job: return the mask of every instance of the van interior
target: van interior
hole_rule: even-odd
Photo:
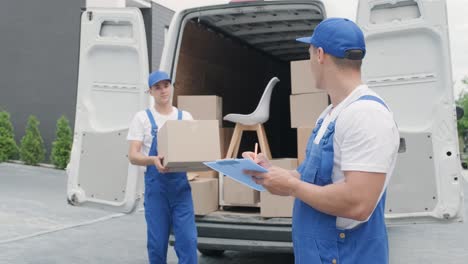
[[[314,27],[324,18],[323,7],[314,4],[288,5],[279,3],[278,5],[258,6],[238,5],[210,10],[204,12],[188,14],[181,30],[182,34],[176,66],[174,101],[177,105],[177,95],[217,95],[223,98],[223,116],[231,113],[248,114],[254,111],[269,80],[276,76],[281,80],[273,90],[270,106],[270,119],[264,125],[273,158],[297,157],[297,134],[296,129],[291,128],[290,115],[290,98],[291,92],[290,61],[309,59],[308,45],[295,41],[296,37],[311,36]],[[255,132],[246,132],[242,138],[239,154],[252,149],[257,139]],[[233,123],[224,121],[223,127],[234,127]]]

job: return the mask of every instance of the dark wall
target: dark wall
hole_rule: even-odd
[[[40,122],[40,130],[44,139],[47,150],[50,154],[51,144],[55,137],[56,120],[63,114],[70,120],[70,126],[74,127],[78,72],[81,9],[85,7],[85,0],[46,0],[38,1],[0,0],[0,30],[2,34],[0,48],[0,109],[7,110],[11,115],[18,144],[23,136],[28,116],[32,114],[36,115]],[[174,11],[153,3],[152,9],[142,9],[147,35],[149,61],[152,69],[158,69],[164,40],[164,28],[168,26],[173,15]]]
[[[0,3],[0,30],[2,34],[0,48],[0,107],[10,112],[18,143],[23,135],[28,116],[32,114],[36,115],[40,122],[40,130],[44,139],[48,153],[55,136],[55,121],[63,114],[70,120],[73,127],[77,83],[79,43],[80,8],[84,5],[84,0],[45,0],[37,1],[3,0]]]

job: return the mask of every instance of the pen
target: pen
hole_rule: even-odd
[[[254,158],[255,161],[257,157],[257,155],[258,143],[255,143]]]

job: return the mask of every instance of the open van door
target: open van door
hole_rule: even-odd
[[[381,1],[359,0],[357,21],[366,35],[367,52],[363,67],[363,76],[368,85],[384,98],[394,113],[400,132],[400,148],[395,170],[387,190],[386,219],[388,224],[418,223],[440,221],[461,221],[463,217],[463,207],[462,180],[456,123],[456,114],[453,89],[447,20],[446,4],[445,0],[395,0]]]
[[[133,212],[142,196],[142,171],[138,167],[130,165],[127,158],[128,146],[126,138],[129,124],[135,113],[149,105],[145,94],[147,77],[149,68],[146,39],[143,18],[139,8],[124,8],[112,9],[96,8],[86,10],[81,16],[81,33],[78,86],[74,138],[70,162],[67,169],[68,175],[67,197],[70,204],[97,207],[120,212]]]

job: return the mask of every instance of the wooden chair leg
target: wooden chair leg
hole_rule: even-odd
[[[272,160],[272,157],[268,142],[266,135],[266,133],[264,129],[263,124],[259,124],[256,126],[258,126],[256,130],[257,131],[257,135],[259,139],[259,142],[262,153],[264,153],[268,159]]]
[[[239,139],[239,133],[241,128],[240,128],[239,124],[236,124],[232,137],[230,143],[228,150],[226,154],[226,158],[233,158],[233,153],[236,146],[237,142]]]
[[[239,150],[242,138],[243,132],[244,131],[242,127],[240,130],[239,128],[239,134],[237,142],[236,140],[236,145],[235,145],[233,154],[233,158],[237,158],[239,153]]]
[[[267,135],[264,127],[262,123],[261,125],[260,124],[261,128],[261,129],[264,139],[266,152],[268,153],[269,159],[272,159],[271,151],[269,145]]]
[[[249,131],[252,130],[256,131],[260,146],[261,152],[265,154],[267,158],[272,159],[271,152],[263,125],[264,124],[259,124],[252,126],[245,126],[241,124],[236,124],[230,143],[228,150],[226,154],[226,158],[237,158],[240,147],[242,137],[244,129]]]

